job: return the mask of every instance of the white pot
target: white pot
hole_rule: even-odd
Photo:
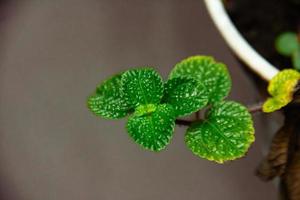
[[[277,74],[279,70],[276,68],[266,60],[251,46],[249,44],[245,39],[239,32],[235,26],[230,19],[223,5],[222,0],[204,0],[209,13],[216,26],[223,37],[227,43],[237,56],[251,69],[258,75],[267,81],[271,80],[271,78]]]

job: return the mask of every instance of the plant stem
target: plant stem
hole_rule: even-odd
[[[246,107],[248,107],[248,111],[252,114],[256,113],[257,112],[261,112],[262,111],[262,107],[263,103],[262,102],[252,105]]]
[[[200,111],[197,111],[195,114],[196,120],[200,120]]]

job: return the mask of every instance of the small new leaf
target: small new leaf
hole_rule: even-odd
[[[207,92],[208,96],[209,103],[214,103],[220,101],[226,97],[230,91],[231,85],[231,80],[230,76],[226,67],[223,63],[216,62],[212,57],[206,56],[194,56],[186,59],[175,65],[174,69],[171,72],[169,78],[171,79],[177,77],[185,77],[187,76],[193,78],[205,87]]]
[[[198,122],[192,125],[187,131],[185,137],[185,141],[188,148],[196,155],[203,158],[220,163],[227,161],[236,159],[244,156],[254,139],[254,130],[251,115],[245,107],[235,102],[230,101],[228,102],[221,102],[214,104],[207,114],[207,119],[201,122]]]
[[[122,75],[118,74],[102,82],[97,88],[94,94],[93,94],[89,96],[87,101],[87,105],[90,111],[96,115],[105,118],[112,119],[116,119],[124,117],[128,114],[131,108],[127,103],[123,96],[121,89],[121,79]]]
[[[275,42],[275,46],[278,52],[283,55],[286,56],[290,56],[297,50],[298,46],[298,41],[297,34],[292,32],[286,32],[278,36]]]
[[[292,62],[293,66],[296,70],[300,71],[300,43],[299,46],[297,50],[292,54]]]
[[[269,93],[272,97],[268,99],[267,100],[264,104],[263,107],[263,112],[273,112],[285,106],[293,100],[293,96],[295,88],[295,87],[300,79],[300,73],[295,70],[289,69],[285,69],[287,70],[283,70],[276,75],[270,82],[268,87],[268,91]]]
[[[142,113],[140,112],[135,114],[129,118],[127,125],[127,129],[129,134],[133,139],[133,140],[144,148],[150,150],[157,152],[165,148],[169,143],[173,135],[174,128],[175,124],[175,118],[174,111],[171,105],[165,104],[160,104],[153,110],[153,106],[149,106],[138,109],[145,111],[150,107],[152,111]]]
[[[122,77],[122,87],[124,94],[125,97],[127,101],[131,105],[136,107],[137,106],[145,104],[155,104],[159,103],[163,95],[163,84],[162,80],[160,76],[154,69],[148,68],[143,68],[141,69],[137,69],[129,70],[124,73]]]
[[[186,77],[176,77],[178,78],[169,79],[165,85],[164,89],[164,93],[163,102],[167,103],[172,105],[175,111],[175,113],[176,117],[181,116],[189,115],[190,114],[197,111],[207,105],[208,101],[208,97],[207,94],[206,89],[203,84],[200,84],[194,79]]]

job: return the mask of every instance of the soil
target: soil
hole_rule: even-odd
[[[286,68],[291,68],[291,63],[290,59],[282,56],[277,53],[274,47],[275,38],[281,33],[287,31],[300,32],[300,0],[230,0],[226,0],[225,5],[232,20],[236,25],[238,29],[244,36],[249,43],[265,58],[279,69]]]

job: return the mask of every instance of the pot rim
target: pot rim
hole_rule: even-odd
[[[237,29],[231,20],[223,5],[222,0],[203,0],[211,17],[218,30],[226,42],[233,51],[242,61],[246,63],[246,65],[258,75],[266,81],[270,81],[279,71],[277,68],[270,63],[257,52],[246,40]]]

